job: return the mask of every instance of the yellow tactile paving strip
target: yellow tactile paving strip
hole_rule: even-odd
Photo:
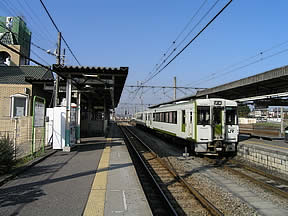
[[[104,150],[103,151],[99,164],[96,175],[95,175],[92,186],[86,206],[83,215],[86,216],[103,216],[104,214],[104,210],[106,194],[107,177],[109,164],[110,154],[110,150],[111,152],[110,146],[106,146]],[[107,141],[108,144],[111,143],[112,138],[108,138]]]

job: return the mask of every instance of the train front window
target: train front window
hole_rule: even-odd
[[[197,124],[200,125],[209,125],[210,123],[210,107],[206,106],[208,107],[202,106],[198,106],[197,109]]]
[[[237,108],[235,107],[226,107],[226,124],[229,125],[237,125],[238,121],[237,123]]]

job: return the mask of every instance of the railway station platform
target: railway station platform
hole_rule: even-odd
[[[31,216],[36,215],[96,215],[152,215],[150,208],[143,191],[119,128],[113,123],[110,128],[108,137],[97,137],[82,139],[80,144],[71,152],[58,151],[6,183],[0,187],[0,215],[27,215]]]
[[[273,140],[259,139],[240,136],[240,141],[238,145],[238,152],[237,154],[239,158],[246,161],[265,168],[271,171],[288,176],[288,143],[284,142],[284,140]]]

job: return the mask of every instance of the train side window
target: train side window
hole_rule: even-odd
[[[162,111],[160,114],[160,122],[163,122],[164,120],[164,113]]]
[[[165,122],[168,123],[169,123],[169,113],[167,112],[165,112]]]
[[[193,113],[191,111],[190,113],[190,123],[192,123],[192,117]]]
[[[173,123],[173,117],[172,119],[173,112],[169,112],[169,123]]]
[[[173,111],[172,114],[172,123],[177,124],[177,111]]]
[[[238,124],[237,119],[237,108],[235,107],[226,107],[226,124],[229,125],[234,125]]]
[[[182,110],[182,124],[185,124],[185,116],[186,118],[185,114],[185,110]]]

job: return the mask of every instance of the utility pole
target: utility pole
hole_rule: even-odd
[[[176,77],[174,77],[174,100],[176,100]]]
[[[60,65],[61,61],[61,32],[58,32],[58,40],[57,44],[56,59],[56,64],[59,65]],[[59,104],[58,100],[60,99],[58,99],[59,95],[58,97],[59,89],[59,77],[57,73],[56,73],[55,90],[54,103],[54,107],[55,107]]]
[[[64,47],[63,51],[62,62],[63,67],[65,64],[65,55],[66,51]]]

